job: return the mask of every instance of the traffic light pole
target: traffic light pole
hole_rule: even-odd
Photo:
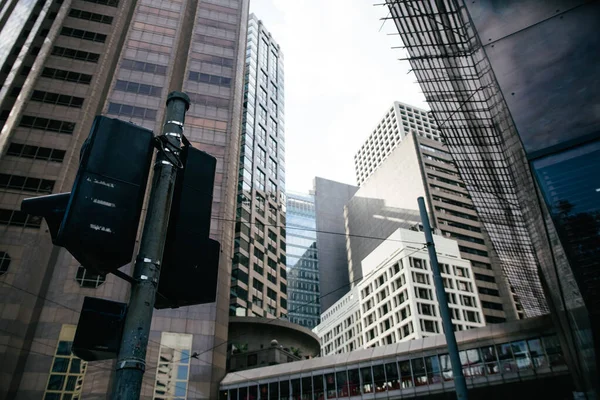
[[[189,96],[180,92],[171,92],[167,98],[167,110],[162,135],[157,138],[161,151],[158,152],[154,166],[154,174],[147,212],[143,229],[140,248],[135,264],[130,299],[116,367],[116,376],[113,388],[113,398],[121,400],[137,400],[140,396],[151,323],[168,225],[169,215],[177,171],[180,166],[179,153],[185,115],[190,103]]]
[[[431,268],[433,273],[433,278],[445,336],[448,348],[452,369],[457,399],[460,400],[467,400],[468,398],[466,383],[462,370],[458,349],[453,327],[446,294],[441,275],[434,243],[430,224],[423,197],[419,197],[418,202],[422,223],[429,255]]]

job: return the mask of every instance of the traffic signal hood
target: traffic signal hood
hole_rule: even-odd
[[[30,214],[42,216],[46,219],[54,244],[64,247],[85,267],[104,274],[114,271],[131,261],[153,153],[153,135],[152,131],[130,123],[98,115],[94,121],[91,132],[82,149],[79,169],[71,192],[23,200],[22,210]]]

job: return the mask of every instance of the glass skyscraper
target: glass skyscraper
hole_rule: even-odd
[[[288,308],[290,321],[311,329],[320,323],[320,299],[319,278],[316,225],[315,201],[313,195],[287,192],[287,215],[286,232],[287,260],[288,292]]]
[[[600,121],[596,105],[600,103],[600,92],[596,89],[600,82],[600,43],[597,26],[600,15],[600,2],[450,2],[422,1],[420,10],[389,0],[387,5],[409,54],[410,62],[463,180],[469,189],[474,204],[497,252],[505,273],[528,316],[552,312],[578,396],[597,399],[600,365],[600,164]]]
[[[238,183],[234,258],[232,268],[230,300],[230,315],[241,316],[255,316],[275,318],[287,317],[287,295],[285,233],[285,209],[284,100],[283,56],[278,45],[258,18],[252,14],[249,19],[247,39],[242,131]]]

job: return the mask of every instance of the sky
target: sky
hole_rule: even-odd
[[[250,11],[258,17],[280,45],[284,57],[285,89],[286,190],[306,193],[313,188],[313,180],[316,176],[356,185],[353,156],[391,106],[394,101],[401,101],[419,107],[428,108],[408,62],[397,60],[406,56],[404,49],[391,49],[402,44],[391,19],[385,22],[380,19],[388,16],[388,10],[382,6],[374,6],[375,0],[250,0]]]

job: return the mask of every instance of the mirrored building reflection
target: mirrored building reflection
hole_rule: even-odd
[[[315,205],[314,195],[287,192],[286,238],[287,267],[288,289],[288,313],[290,321],[311,329],[318,325],[320,318],[320,292]]]
[[[600,3],[559,0],[555,2],[450,2],[422,1],[420,12],[407,4],[389,0],[385,3],[399,32],[410,62],[448,147],[465,182],[502,263],[503,271],[514,288],[527,314],[551,311],[578,392],[589,398],[597,397],[600,367],[600,271],[598,213],[600,178],[597,172],[600,125],[596,104],[600,102],[599,82],[600,40],[597,29],[600,12]],[[427,15],[440,16],[444,24]]]

